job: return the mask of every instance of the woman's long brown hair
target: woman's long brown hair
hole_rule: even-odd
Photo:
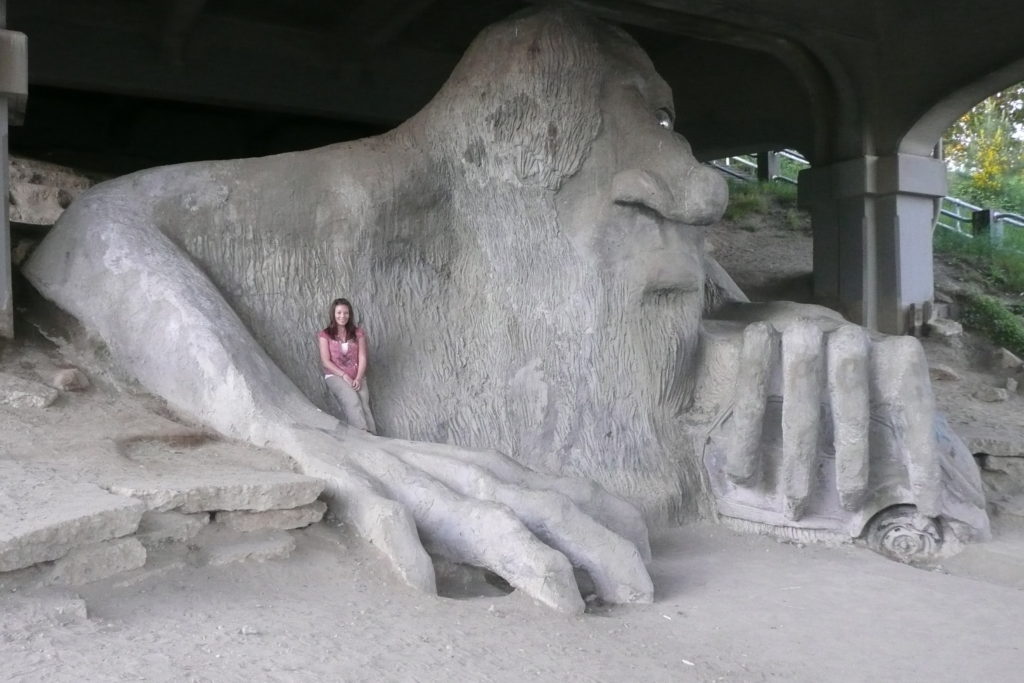
[[[328,313],[329,319],[329,324],[324,330],[331,339],[338,339],[338,324],[335,319],[335,311],[337,306],[342,305],[346,306],[349,311],[349,319],[345,326],[346,334],[346,340],[354,340],[356,335],[355,314],[352,304],[346,298],[338,298],[331,302]]]

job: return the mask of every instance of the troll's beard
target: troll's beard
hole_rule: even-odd
[[[556,392],[563,395],[562,405],[570,408],[570,414],[544,448],[522,449],[520,458],[548,470],[591,478],[640,505],[651,521],[677,520],[688,506],[683,493],[698,491],[699,472],[687,471],[693,462],[679,416],[691,399],[702,293],[665,291],[643,297],[639,302],[629,300],[621,287],[602,285],[589,317],[597,323],[579,337],[578,345],[566,344],[556,346],[555,357],[544,364],[557,379]]]
[[[486,192],[461,194],[447,221],[448,230],[414,251],[423,276],[398,278],[384,275],[365,279],[374,299],[380,338],[396,343],[394,353],[376,355],[374,411],[383,433],[398,437],[451,443],[474,448],[496,448],[537,470],[589,478],[641,505],[651,522],[674,520],[690,507],[683,493],[701,490],[698,467],[678,416],[689,400],[704,293],[667,290],[641,295],[581,254],[563,232],[547,193],[496,193],[492,186]],[[402,259],[392,258],[385,267],[393,268]],[[417,302],[410,301],[410,292],[418,292]]]
[[[499,419],[505,439],[501,447],[526,465],[545,471],[589,478],[639,504],[651,522],[678,520],[694,506],[683,494],[702,491],[700,472],[679,417],[691,399],[704,294],[702,290],[661,289],[642,293],[581,256],[549,215],[538,221],[535,213],[530,234],[538,237],[525,250],[523,242],[507,244],[508,250],[492,261],[499,295],[494,301],[504,313],[504,324],[492,329],[491,372],[503,366],[507,392]],[[493,447],[496,430],[488,434]]]

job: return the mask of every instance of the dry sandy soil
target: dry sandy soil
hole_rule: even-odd
[[[297,548],[288,559],[210,567],[166,560],[132,573],[69,590],[34,586],[31,571],[0,579],[0,680],[11,681],[263,681],[365,680],[800,681],[1018,681],[1024,666],[1024,564],[1011,543],[1003,556],[988,550],[928,571],[891,562],[858,546],[806,546],[741,534],[708,523],[664,531],[653,536],[655,605],[612,608],[594,603],[582,618],[564,618],[467,572],[440,566],[444,598],[419,594],[400,583],[374,549],[342,528],[325,521],[296,533]],[[66,393],[51,408],[0,408],[0,456],[42,464],[81,478],[132,464],[111,457],[110,439],[131,430],[173,431],[182,427],[160,402],[130,387],[88,346],[50,343],[23,324],[19,340],[0,347],[0,370],[28,377],[60,363],[83,367],[94,381],[91,390]],[[778,236],[766,231],[730,231],[719,236],[718,256],[743,284],[762,286],[744,274],[763,272],[770,257],[792,268],[775,278],[791,285],[809,270],[809,238],[793,231]],[[956,391],[937,390],[955,422],[977,420],[964,406],[971,383],[991,381],[971,360],[974,350],[950,350],[964,374]],[[1014,395],[994,420],[990,404],[976,409],[1011,437],[1020,436],[1021,397]]]

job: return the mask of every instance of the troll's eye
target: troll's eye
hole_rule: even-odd
[[[656,117],[658,125],[668,130],[672,130],[674,126],[673,115],[667,108],[659,108],[656,113]]]

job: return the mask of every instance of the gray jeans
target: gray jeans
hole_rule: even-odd
[[[332,395],[342,411],[348,425],[376,435],[376,429],[369,402],[369,392],[364,378],[362,385],[358,392],[343,378],[333,375],[329,375],[324,379]]]

